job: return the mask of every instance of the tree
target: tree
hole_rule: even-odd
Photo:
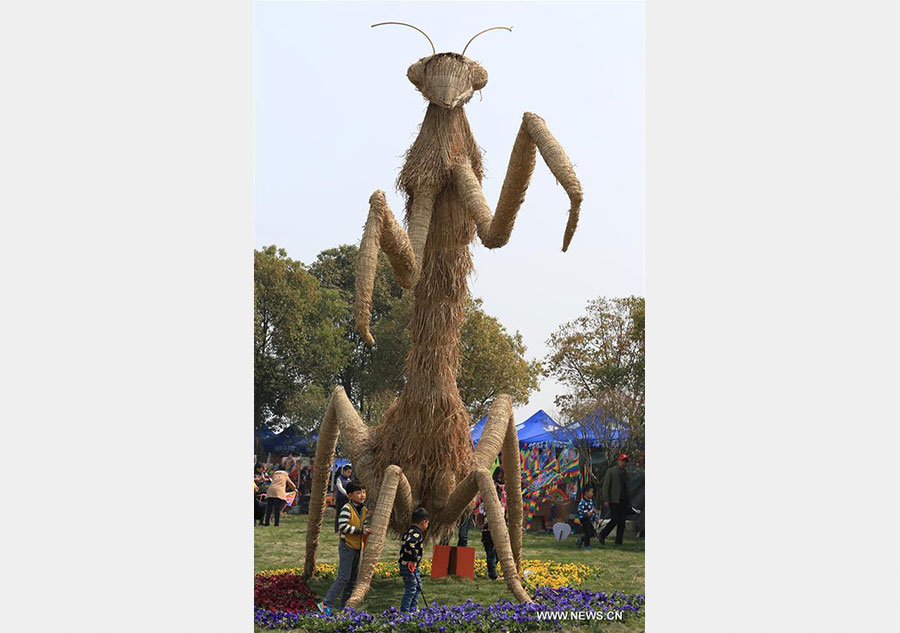
[[[405,341],[400,337],[382,337],[383,329],[380,324],[398,322],[404,329],[409,319],[408,311],[395,317],[394,312],[403,299],[403,290],[396,280],[385,255],[379,254],[372,300],[372,317],[373,331],[378,343],[373,347],[367,346],[355,328],[351,308],[354,300],[358,246],[343,245],[320,252],[310,270],[322,286],[337,291],[347,308],[346,317],[341,321],[342,336],[348,343],[350,351],[349,359],[337,374],[337,380],[366,421],[370,423],[379,423],[381,414],[391,399],[397,395],[402,385],[402,364],[409,346],[408,337]]]
[[[643,451],[645,388],[644,376],[645,346],[644,342],[645,302],[643,297],[609,299],[601,297],[589,303],[585,315],[562,325],[547,341],[551,351],[546,358],[547,372],[568,388],[568,392],[556,398],[556,404],[563,417],[577,422],[584,430],[604,440],[611,463],[617,451],[639,452]],[[627,440],[620,443],[610,440],[619,426],[627,430]]]
[[[322,288],[301,262],[289,259],[284,249],[269,246],[254,252],[254,420],[259,453],[262,425],[283,425],[289,423],[311,429],[318,425],[326,407],[329,387],[334,384],[336,375],[346,363],[350,353],[349,346],[342,336],[341,326],[348,309],[340,294],[333,290]]]
[[[496,318],[485,313],[482,308],[482,299],[475,298],[470,300],[466,308],[466,316],[461,335],[461,364],[457,382],[461,398],[475,422],[486,414],[491,403],[498,394],[505,393],[511,396],[514,405],[526,404],[531,393],[538,388],[538,378],[543,370],[539,361],[525,361],[526,348],[520,333],[509,334],[506,329]]]

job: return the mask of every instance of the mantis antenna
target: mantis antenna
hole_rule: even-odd
[[[464,48],[461,54],[464,56],[466,50],[473,40],[479,36],[487,32],[492,30],[503,29],[507,30],[511,32],[513,27],[497,26],[496,27],[492,27],[484,30],[478,33],[470,39]]]
[[[423,31],[417,27],[410,24],[398,22],[384,22],[371,25],[373,27],[384,25],[388,25],[392,24],[397,25],[407,26],[416,30],[423,34],[429,42],[432,48],[433,54],[436,54],[436,50],[432,41],[428,35]]]

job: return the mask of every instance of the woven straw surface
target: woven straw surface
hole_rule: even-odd
[[[401,285],[413,292],[415,300],[409,325],[411,346],[405,362],[405,387],[386,412],[383,424],[373,429],[365,426],[341,388],[334,391],[318,441],[304,574],[315,568],[315,554],[324,506],[324,492],[339,431],[375,511],[370,536],[351,603],[356,606],[365,595],[388,529],[398,534],[407,529],[413,507],[423,506],[432,518],[426,537],[432,542],[448,538],[479,489],[484,497],[489,523],[508,587],[519,601],[530,600],[520,581],[523,513],[517,436],[510,397],[501,395],[494,401],[478,448],[474,451],[469,434],[471,423],[456,385],[460,361],[460,331],[469,294],[467,280],[472,270],[471,243],[477,233],[486,247],[495,248],[507,244],[535,167],[538,151],[572,202],[562,247],[566,250],[576,229],[582,198],[581,186],[568,157],[540,117],[526,112],[514,144],[496,212],[492,215],[481,188],[483,173],[482,157],[462,107],[488,79],[484,68],[458,54],[444,53],[421,59],[410,67],[407,75],[429,102],[420,132],[408,151],[396,185],[406,195],[406,231],[399,225],[381,190],[373,193],[359,253],[354,310],[357,327],[369,344],[374,342],[369,331],[372,292],[379,249],[385,252]],[[509,530],[487,468],[500,451],[506,470]]]

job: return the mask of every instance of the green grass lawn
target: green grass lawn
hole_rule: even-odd
[[[644,593],[644,540],[626,539],[623,546],[613,546],[610,539],[604,548],[595,543],[590,551],[576,550],[574,536],[558,543],[552,535],[524,534],[522,556],[526,559],[542,559],[563,563],[574,562],[600,567],[600,575],[576,587],[608,592]],[[282,518],[280,527],[255,527],[255,571],[296,567],[302,567],[305,551],[307,516],[290,514]],[[503,580],[492,581],[484,579],[469,580],[452,577],[434,579],[422,576],[423,594],[428,601],[444,604],[459,604],[471,599],[480,603],[490,603],[500,598],[512,599]],[[375,579],[362,607],[372,614],[399,604],[403,589],[401,579]],[[317,557],[318,563],[336,563],[338,538],[333,531],[333,518],[325,517]],[[609,625],[596,625],[609,632],[643,630],[643,618]],[[396,561],[399,556],[399,539],[390,536],[385,545],[381,561]],[[476,558],[485,558],[480,539],[480,530],[471,530],[469,544],[476,549]],[[313,578],[308,584],[321,597],[327,592],[331,581]],[[431,558],[430,551],[426,551],[426,557]],[[585,626],[578,631],[590,630]],[[420,598],[419,605],[425,606]]]

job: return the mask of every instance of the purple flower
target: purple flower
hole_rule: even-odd
[[[295,614],[270,611],[257,607],[254,612],[254,622],[262,628],[279,629],[303,628],[311,632],[324,631],[331,633],[372,633],[378,631],[395,630],[399,633],[409,633],[413,631],[436,631],[442,633],[494,631],[498,629],[497,624],[502,622],[502,630],[516,633],[547,630],[548,622],[538,620],[538,613],[549,610],[573,610],[622,611],[626,617],[643,617],[645,598],[643,594],[628,596],[624,592],[602,593],[564,587],[555,589],[542,587],[535,592],[533,604],[514,604],[504,598],[491,604],[482,605],[469,600],[460,605],[432,605],[412,613],[399,613],[395,606],[375,615],[360,610],[348,609],[328,619],[318,613]],[[550,628],[557,631],[563,627],[559,622],[554,622]]]

